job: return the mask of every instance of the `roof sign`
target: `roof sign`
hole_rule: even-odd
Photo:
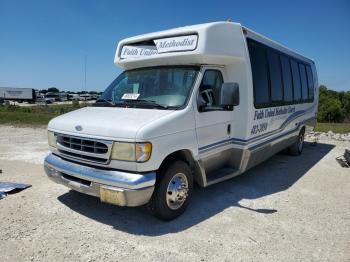
[[[195,50],[197,46],[198,36],[196,35],[189,35],[187,36],[183,36],[167,38],[153,40],[155,45],[149,45],[137,46],[127,45],[123,46],[121,53],[121,58],[133,58],[146,57],[164,53],[182,51],[190,51]]]

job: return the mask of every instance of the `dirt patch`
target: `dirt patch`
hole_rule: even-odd
[[[36,128],[28,127],[21,127],[0,125],[0,160],[12,160],[23,161],[31,163],[42,164],[45,156],[49,153],[47,141],[47,132],[46,127],[40,127]]]
[[[55,184],[46,178],[42,165],[43,157],[47,154],[46,129],[16,128],[0,126],[0,168],[3,172],[0,176],[0,181],[9,181],[32,184],[31,188],[0,200],[0,252],[2,261],[102,261],[241,261],[291,261],[302,260],[331,261],[348,261],[350,254],[350,169],[340,167],[335,158],[344,152],[345,148],[350,148],[350,142],[319,138],[317,146],[307,143],[301,157],[278,154],[240,177],[206,188],[195,188],[193,199],[184,215],[171,222],[162,222],[149,215],[144,207],[134,208],[123,208],[102,203],[96,198],[70,191],[63,186]]]

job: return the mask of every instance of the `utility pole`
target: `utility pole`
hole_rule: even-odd
[[[86,88],[87,80],[87,76],[86,72],[87,64],[87,55],[85,55],[84,58],[84,91],[87,91],[87,86]]]

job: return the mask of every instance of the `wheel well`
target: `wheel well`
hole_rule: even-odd
[[[167,156],[163,161],[160,167],[161,170],[163,168],[171,162],[178,160],[184,161],[184,162],[188,164],[190,168],[193,166],[194,162],[193,158],[189,150],[181,150],[174,152]]]
[[[193,157],[191,152],[188,150],[183,149],[185,150],[182,150],[176,151],[168,155],[163,161],[159,169],[159,170],[163,170],[164,169],[171,163],[177,160],[180,160],[185,162],[190,168],[195,182],[200,185],[203,186],[203,180],[201,172],[197,162]],[[157,172],[157,177],[159,173],[160,172]]]

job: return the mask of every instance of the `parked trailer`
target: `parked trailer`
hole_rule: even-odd
[[[28,102],[35,102],[36,96],[35,90],[34,89],[24,88],[3,87],[0,87],[0,99],[16,101],[20,103],[25,101]]]
[[[68,94],[68,100],[71,101],[79,101],[80,99],[80,98],[79,94]]]
[[[114,62],[125,70],[110,85],[95,104],[60,116],[50,121],[48,127],[48,140],[52,153],[46,157],[44,166],[48,177],[77,191],[99,197],[101,201],[123,206],[136,206],[147,204],[151,213],[164,220],[173,219],[184,212],[192,196],[194,183],[204,187],[238,176],[285,148],[293,155],[301,155],[306,129],[315,126],[318,98],[316,67],[312,60],[289,49],[236,23],[228,22],[218,22],[185,27],[138,36],[122,40],[118,45]]]
[[[89,94],[80,94],[79,96],[79,100],[83,101],[87,101],[92,100],[92,96]]]

